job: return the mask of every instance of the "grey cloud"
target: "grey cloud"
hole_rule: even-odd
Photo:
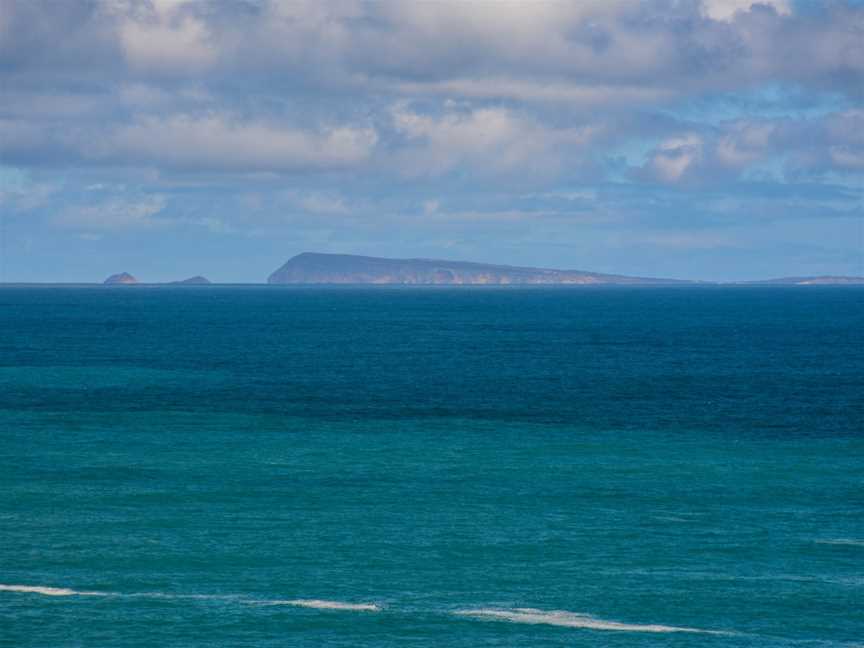
[[[90,61],[93,67],[116,71],[117,54],[126,67],[123,76],[139,78],[192,76],[217,79],[232,75],[288,75],[309,83],[400,82],[417,84],[485,78],[572,84],[577,88],[591,84],[702,90],[755,80],[779,80],[820,84],[838,82],[842,91],[861,92],[848,84],[864,72],[861,37],[864,9],[839,3],[823,5],[822,11],[799,15],[780,13],[766,3],[732,14],[732,19],[712,20],[697,2],[615,2],[541,3],[499,2],[493,9],[483,3],[323,2],[288,3],[272,1],[220,3],[117,0],[73,3],[3,0],[7,21],[1,52],[5,66],[20,70],[49,59],[54,63]]]
[[[864,7],[837,1],[800,14],[780,0],[754,4],[746,0],[538,3],[401,2],[320,2],[164,0],[0,0],[0,154],[11,163],[148,166],[167,171],[238,171],[290,173],[350,168],[398,177],[440,176],[463,168],[480,175],[517,173],[530,166],[540,177],[597,177],[603,151],[649,131],[659,142],[640,174],[641,179],[669,183],[736,175],[782,152],[792,173],[817,174],[829,169],[860,170],[861,143],[832,134],[854,127],[854,111],[818,126],[780,123],[715,127],[698,123],[657,126],[657,112],[705,95],[779,84],[838,94],[853,103],[861,100],[864,79]]]

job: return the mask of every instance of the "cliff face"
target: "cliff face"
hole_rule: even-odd
[[[122,273],[114,274],[108,277],[103,283],[107,285],[110,284],[124,284],[129,285],[138,283],[137,279],[129,273],[124,272]]]
[[[681,283],[674,280],[631,277],[593,273],[573,270],[561,270],[497,265],[467,262],[420,259],[390,259],[350,255],[303,253],[292,258],[267,278],[270,284],[469,284],[485,285],[512,284],[618,284]]]

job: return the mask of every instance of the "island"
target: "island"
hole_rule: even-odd
[[[114,274],[108,277],[103,283],[106,285],[133,285],[139,283],[137,279],[132,275],[126,272],[121,272],[123,273]]]
[[[198,275],[186,279],[170,282],[168,282],[172,285],[210,285],[211,283],[207,278],[203,276]]]
[[[520,285],[547,284],[585,285],[606,284],[637,285],[656,284],[687,284],[696,282],[672,279],[637,277],[589,272],[580,270],[565,270],[428,259],[394,259],[354,255],[305,252],[292,258],[268,277],[268,284],[347,284]]]

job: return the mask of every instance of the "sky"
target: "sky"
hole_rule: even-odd
[[[462,260],[708,280],[737,280],[806,275],[864,275],[864,3],[859,1],[725,0],[455,2],[215,0],[0,0],[0,282],[97,282],[120,271],[154,283],[203,274],[215,282],[260,282],[293,255],[307,251]]]

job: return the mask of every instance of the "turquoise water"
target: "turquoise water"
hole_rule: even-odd
[[[0,646],[768,646],[852,647],[864,643],[864,290],[850,288],[389,289],[246,287],[0,288]]]

